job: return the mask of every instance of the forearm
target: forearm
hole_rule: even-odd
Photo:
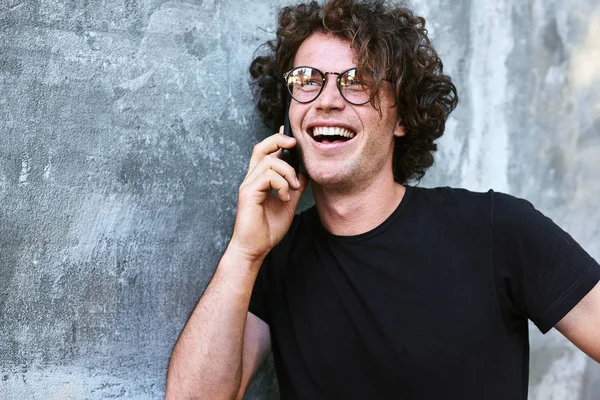
[[[239,256],[234,249],[228,248],[223,256],[209,285],[192,314],[175,346],[170,362],[167,381],[167,398],[186,399],[202,398],[207,399],[232,398],[239,388],[242,374],[242,361],[243,341],[246,318],[252,290],[262,260],[250,262]]]

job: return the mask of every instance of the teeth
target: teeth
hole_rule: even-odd
[[[348,130],[344,128],[338,127],[313,127],[313,137],[324,136],[341,136],[346,137],[352,139],[355,135],[355,133]]]

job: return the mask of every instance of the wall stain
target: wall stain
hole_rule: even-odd
[[[557,22],[555,18],[552,18],[550,22],[545,26],[543,34],[543,42],[545,47],[552,55],[556,64],[561,64],[565,61],[566,57],[565,46],[561,36],[558,30]]]
[[[214,47],[214,41],[212,42],[205,37],[195,28],[191,29],[192,30],[187,30],[184,34],[184,42],[188,53],[196,58],[200,61],[209,53],[209,48]]]
[[[186,128],[184,124],[184,122],[182,118],[176,118],[170,126],[174,133],[179,137],[187,138],[189,136],[189,132]]]
[[[0,73],[6,72],[14,77],[20,77],[23,71],[23,65],[21,60],[17,58],[0,58]]]
[[[9,290],[12,285],[12,280],[16,271],[24,241],[23,237],[20,234],[18,229],[11,227],[5,215],[0,213],[0,315],[4,315],[4,305],[10,294]]]
[[[25,3],[21,0],[8,0],[8,8],[11,10],[13,10],[20,6],[24,4]]]
[[[116,180],[123,185],[128,186],[133,193],[138,195],[144,193],[145,191],[144,185],[142,181],[143,175],[143,161],[137,157],[130,156],[123,161]]]
[[[592,146],[596,146],[600,148],[600,119],[596,119],[593,123],[591,123],[583,129],[578,141],[578,145],[580,148]]]

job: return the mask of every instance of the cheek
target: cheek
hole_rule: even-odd
[[[294,101],[293,100],[291,106],[290,104],[289,115],[290,123],[294,131],[300,131],[302,127],[302,122],[304,118],[306,111],[302,106]]]

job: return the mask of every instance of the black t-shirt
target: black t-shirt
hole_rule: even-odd
[[[443,188],[431,189],[409,187],[400,205],[386,221],[372,231],[351,237],[334,236],[324,228],[314,207],[296,216],[287,235],[265,260],[256,282],[249,310],[269,325],[280,394],[283,399],[498,399],[522,400],[527,399],[529,351],[527,319],[531,319],[544,334],[550,329],[589,292],[600,279],[600,266],[565,232],[523,200],[501,193],[475,193],[460,189]]]

